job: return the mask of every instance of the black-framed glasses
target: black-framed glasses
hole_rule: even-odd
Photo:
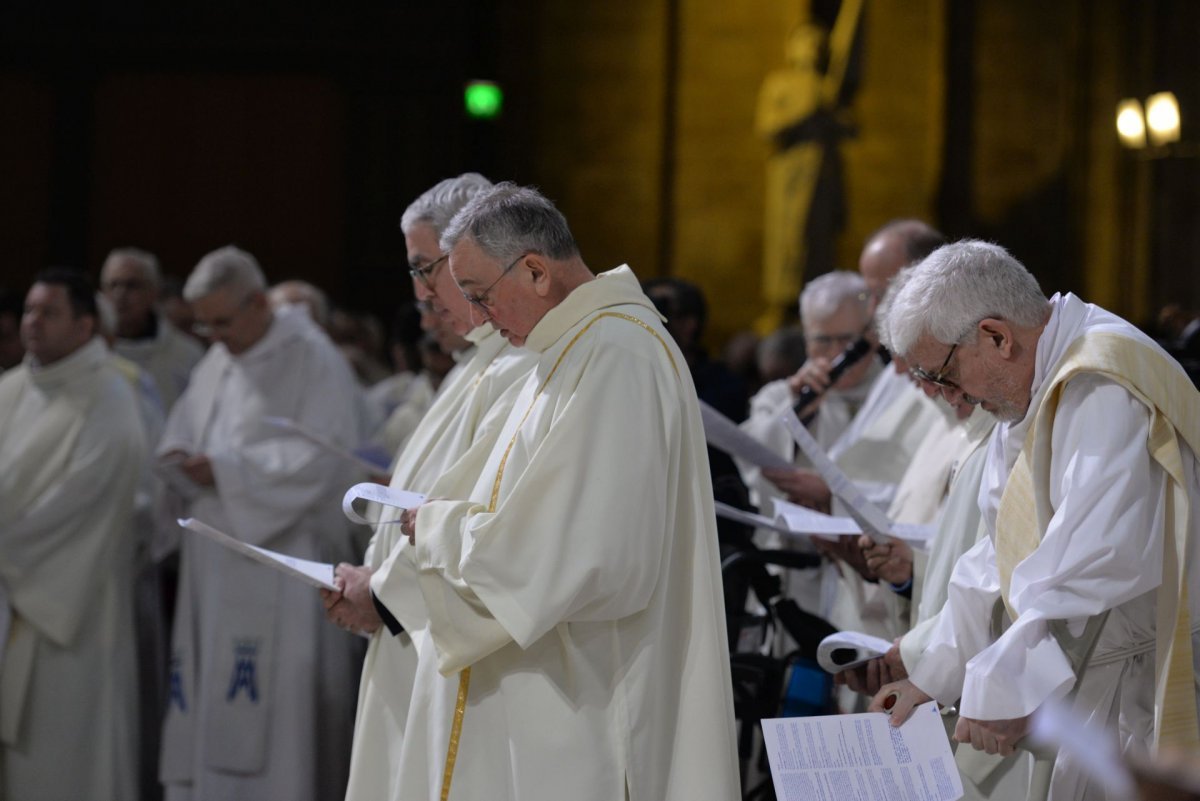
[[[448,259],[448,252],[423,267],[415,266],[410,264],[409,269],[410,276],[421,281],[428,289],[432,290],[432,285],[431,276],[433,272],[439,264]]]
[[[474,295],[462,290],[463,297],[473,305],[486,314],[490,312],[490,304],[488,296],[492,290],[515,266],[529,255],[529,251],[519,255],[516,259],[506,266],[496,280],[480,293]]]
[[[931,373],[918,366],[915,365],[910,368],[910,373],[915,377],[920,380],[928,382],[937,386],[954,389],[958,388],[956,384],[945,378],[950,362],[954,355],[960,343],[954,343],[941,366],[936,372]]]

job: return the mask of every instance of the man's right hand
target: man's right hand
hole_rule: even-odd
[[[788,386],[794,400],[798,399],[800,393],[803,388],[809,387],[820,396],[827,390],[830,384],[829,373],[831,361],[823,357],[811,357],[797,372],[787,379]],[[815,404],[809,408],[815,408]]]
[[[891,725],[900,726],[911,714],[914,708],[933,699],[914,685],[908,678],[903,680],[883,685],[873,699],[867,710],[873,712],[891,712]]]

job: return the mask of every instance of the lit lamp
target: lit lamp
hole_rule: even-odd
[[[1141,149],[1147,147],[1147,134],[1150,146],[1161,147],[1181,139],[1181,120],[1178,102],[1172,92],[1160,92],[1147,97],[1144,114],[1142,104],[1136,99],[1123,99],[1117,105],[1116,127],[1121,142],[1126,148]]]
[[[1119,102],[1117,107],[1116,126],[1121,143],[1127,148],[1140,149],[1146,147],[1146,124],[1141,103],[1136,99],[1124,99]]]
[[[1171,142],[1179,141],[1181,134],[1181,127],[1179,107],[1175,95],[1170,92],[1161,92],[1150,96],[1147,100],[1146,107],[1146,119],[1151,145],[1161,146]]]

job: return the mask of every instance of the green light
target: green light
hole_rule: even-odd
[[[503,92],[499,86],[492,81],[469,81],[464,90],[464,103],[467,114],[471,117],[479,119],[491,119],[500,115],[503,101]]]

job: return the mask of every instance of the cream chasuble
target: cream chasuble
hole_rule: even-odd
[[[137,671],[134,648],[133,593],[135,531],[133,523],[134,492],[147,451],[136,401],[127,380],[111,366],[108,349],[98,337],[66,358],[40,369],[29,360],[0,379],[0,517],[0,595],[6,595],[14,616],[0,671],[0,797],[12,799],[125,799],[137,797]]]
[[[457,497],[467,495],[477,480],[522,379],[534,366],[537,354],[513,348],[489,324],[472,330],[467,338],[476,345],[468,359],[455,370],[397,458],[390,486],[425,493],[431,497]],[[424,635],[422,626],[394,635],[382,626],[371,638],[361,678],[347,799],[368,801],[398,797],[400,758],[417,664],[417,649]],[[374,534],[364,563],[373,569],[372,591],[385,607],[399,606],[398,595],[418,592],[408,542],[393,522],[399,515],[388,512]],[[449,474],[461,476],[456,482]]]
[[[535,371],[524,383],[468,501],[431,501],[418,512],[414,553],[421,602],[392,609],[402,623],[429,614],[400,769],[399,800],[491,798],[500,801],[577,798],[648,801],[738,797],[733,714],[721,584],[706,449],[696,397],[683,359],[630,270],[624,266],[583,285],[541,319],[529,335],[526,348],[539,355]]]

